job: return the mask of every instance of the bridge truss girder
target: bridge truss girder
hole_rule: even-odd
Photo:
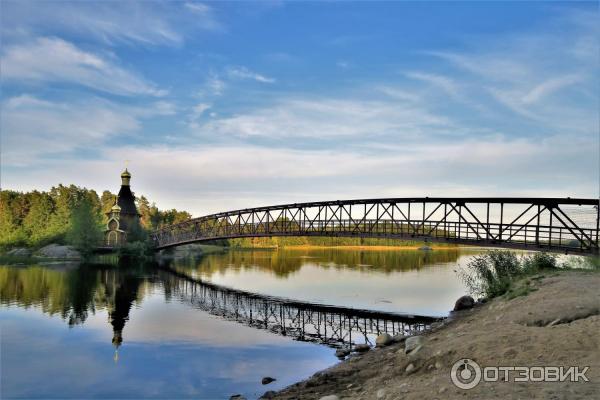
[[[336,201],[292,204],[246,209],[214,214],[194,219],[160,229],[151,235],[157,249],[189,243],[220,239],[248,237],[292,236],[359,237],[392,238],[526,249],[536,249],[585,254],[599,254],[599,221],[598,200],[592,199],[528,198],[408,198],[404,199],[377,199]]]

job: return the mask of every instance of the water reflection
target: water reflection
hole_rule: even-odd
[[[153,277],[143,273],[149,271],[148,267],[138,267],[127,265],[94,265],[52,264],[43,266],[20,267],[0,266],[0,304],[5,305],[18,305],[25,308],[36,306],[49,315],[59,315],[71,326],[82,324],[87,320],[89,314],[105,309],[113,330],[112,344],[118,349],[123,340],[122,333],[126,322],[129,318],[129,312],[134,302],[142,300],[143,294],[139,289],[145,282],[157,280]]]
[[[318,248],[314,249],[301,249],[232,251],[193,257],[181,257],[173,264],[179,267],[195,269],[204,278],[234,270],[258,270],[271,273],[278,278],[289,278],[294,276],[304,265],[312,263],[323,269],[334,269],[339,270],[348,269],[361,272],[388,274],[403,271],[418,270],[426,266],[456,262],[461,254],[461,250],[457,248],[450,248],[442,250],[428,251],[402,250],[357,250],[338,248]]]
[[[190,276],[219,285],[262,294],[295,299],[301,301],[397,313],[438,316],[447,315],[457,297],[465,293],[465,288],[454,271],[457,265],[465,263],[471,254],[456,248],[435,251],[395,250],[351,250],[339,249],[291,249],[272,251],[235,251],[222,254],[214,254],[199,258],[187,257],[176,259],[171,263],[171,268]]]
[[[462,256],[456,252],[341,252],[325,249],[313,251],[248,252],[241,251],[177,260],[162,266],[174,269],[176,273],[137,265],[88,265],[58,264],[23,267],[0,266],[0,321],[2,325],[2,398],[27,397],[121,398],[126,397],[224,398],[239,392],[250,398],[257,398],[267,389],[276,390],[335,363],[332,349],[296,340],[316,341],[334,346],[371,340],[377,332],[412,329],[421,322],[382,312],[358,311],[347,308],[375,308],[363,299],[345,298],[344,290],[362,289],[367,299],[388,298],[391,302],[377,305],[395,312],[419,313],[419,307],[409,302],[422,303],[423,295],[406,289],[405,285],[439,287],[437,281],[446,280],[443,286],[455,288],[447,279],[448,265],[459,263]],[[267,374],[279,378],[266,389],[259,380]],[[331,298],[327,295],[344,287],[341,296]],[[335,304],[331,307],[323,307],[313,302]],[[444,298],[444,293],[438,290],[437,301]],[[200,278],[209,282],[196,282]]]

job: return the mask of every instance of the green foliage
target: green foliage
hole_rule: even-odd
[[[534,274],[540,272],[538,271],[550,270],[559,268],[556,255],[542,252],[543,253],[535,253],[530,256],[526,256],[522,258],[522,268],[524,273],[529,274]]]
[[[91,209],[90,214],[97,216],[96,224],[104,225],[107,221],[106,215],[115,203],[116,195],[108,191],[104,191],[100,197],[95,191],[73,185],[66,186],[61,184],[46,192],[34,191],[25,193],[8,190],[0,191],[0,250],[21,246],[40,247],[50,243],[56,243],[60,244],[73,243],[78,240],[72,234],[73,213],[84,201]],[[192,217],[188,212],[175,210],[162,211],[148,201],[143,195],[136,200],[141,217],[142,228],[153,230],[162,226],[183,221]],[[135,240],[145,241],[144,232],[135,232],[133,236]],[[84,215],[78,215],[76,219],[84,218]],[[83,226],[79,225],[75,230],[81,230]],[[101,232],[105,227],[100,226]]]
[[[515,253],[508,251],[493,250],[484,254],[474,256],[467,266],[467,271],[463,270],[459,272],[463,280],[472,293],[490,298],[499,296],[509,292],[513,297],[526,294],[532,290],[520,288],[517,290],[513,287],[513,283],[517,280],[525,276],[535,274],[539,272],[558,268],[557,259],[555,255],[544,253],[537,253],[519,258]]]
[[[84,258],[88,258],[103,239],[103,233],[100,224],[100,216],[97,210],[89,199],[82,199],[71,214],[70,225],[67,235],[67,241],[77,249],[81,253]]]

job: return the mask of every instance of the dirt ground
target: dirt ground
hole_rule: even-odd
[[[399,343],[372,350],[362,355],[353,355],[345,361],[327,370],[319,372],[309,379],[286,388],[271,398],[282,399],[320,399],[325,396],[335,395],[340,399],[530,399],[600,399],[600,272],[565,271],[558,273],[541,275],[528,279],[528,286],[534,289],[526,295],[509,299],[504,296],[469,310],[459,312],[443,325],[423,335],[424,343],[422,348],[414,354],[404,354],[405,343]],[[514,376],[510,374],[510,382],[481,382],[474,388],[467,390],[456,387],[449,377],[454,362],[465,358],[473,359],[481,366],[589,366],[586,376],[590,382],[513,382]]]

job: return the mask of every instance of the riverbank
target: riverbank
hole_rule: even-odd
[[[331,368],[316,374],[307,380],[293,385],[269,397],[277,399],[320,399],[329,395],[328,399],[445,399],[449,398],[476,399],[538,398],[543,399],[586,399],[598,397],[600,390],[600,295],[600,273],[596,271],[568,270],[533,276],[519,283],[530,288],[525,295],[514,297],[505,295],[469,310],[457,312],[445,323],[422,336],[422,347],[415,352],[405,354],[405,343],[396,343],[389,346],[372,350],[362,355],[355,355]],[[474,389],[466,390],[454,386],[449,376],[454,362],[465,358],[473,359],[482,366],[589,366],[586,376],[590,382],[481,382]]]

